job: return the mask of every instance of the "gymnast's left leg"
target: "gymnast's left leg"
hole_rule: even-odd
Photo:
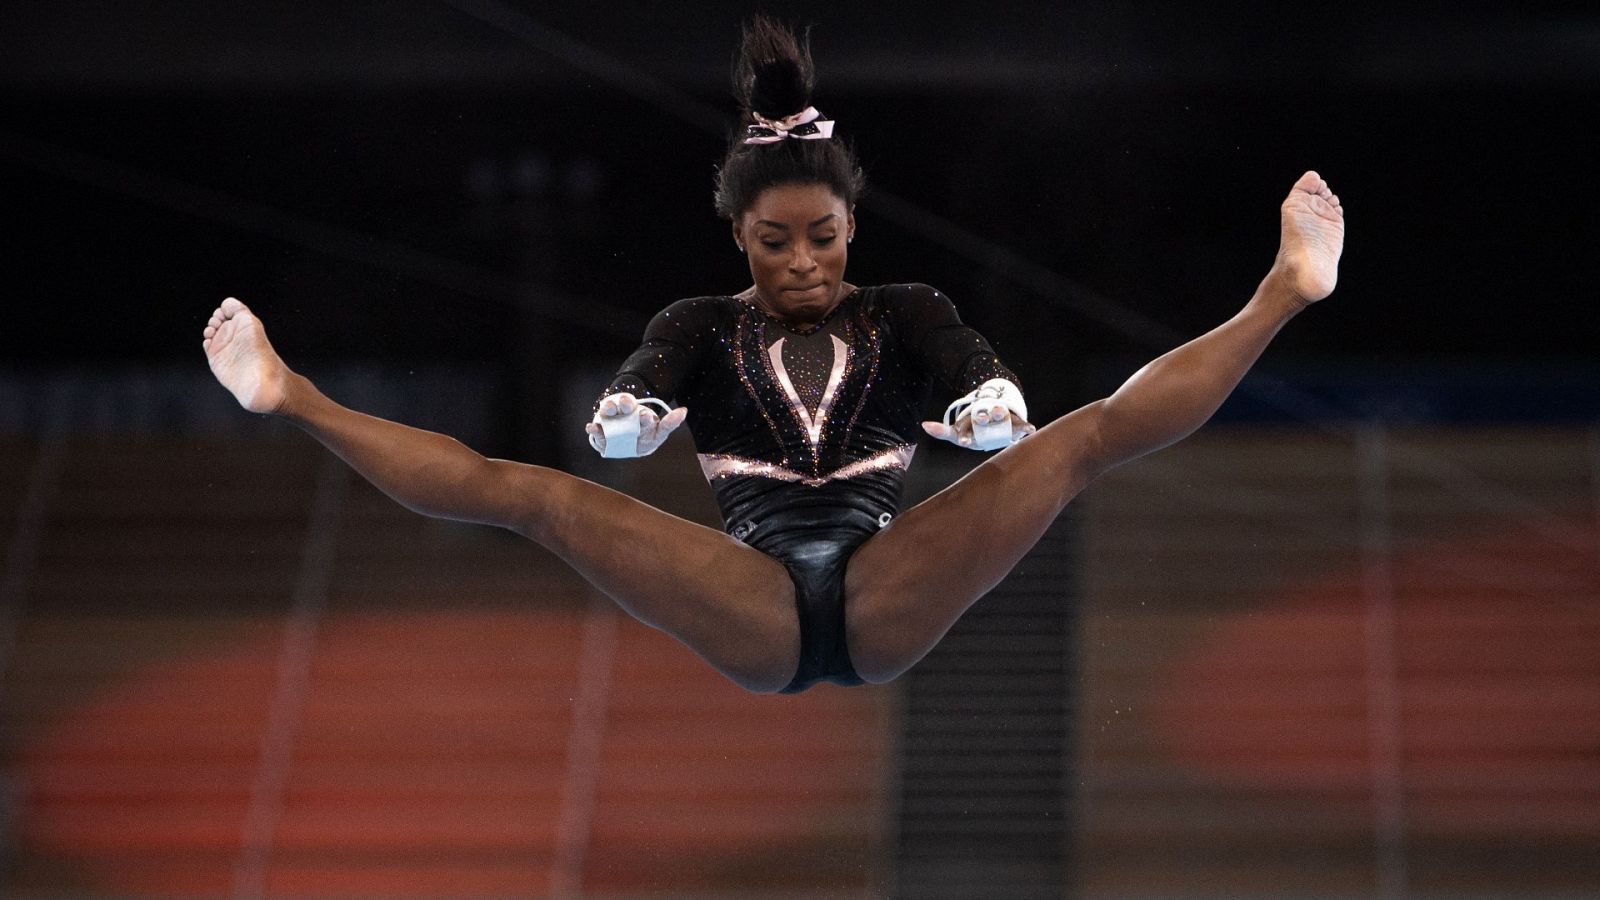
[[[922,658],[972,604],[996,585],[1031,548],[1072,498],[1102,472],[1179,440],[1202,425],[1223,402],[1284,323],[1310,303],[1329,295],[1334,287],[1343,237],[1343,214],[1338,199],[1315,172],[1308,172],[1298,180],[1281,207],[1282,235],[1278,258],[1244,310],[1226,323],[1146,365],[1110,397],[1081,408],[998,454],[940,493],[908,511],[858,549],[848,565],[845,581],[847,642],[854,667],[863,680],[877,683],[894,679]]]

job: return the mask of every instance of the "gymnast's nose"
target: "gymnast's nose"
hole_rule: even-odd
[[[804,241],[797,241],[795,245],[796,249],[790,257],[789,270],[798,274],[803,274],[814,270],[817,266],[816,260]]]

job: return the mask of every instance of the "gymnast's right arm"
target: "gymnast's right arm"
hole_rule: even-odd
[[[638,415],[640,424],[636,456],[650,455],[683,422],[688,413],[687,407],[679,407],[661,417],[637,401],[647,399],[671,401],[699,366],[706,347],[714,342],[707,337],[715,333],[718,316],[715,298],[698,298],[678,301],[657,314],[646,329],[643,343],[622,365],[595,405],[595,419],[585,427],[593,447],[604,455],[607,442],[600,425],[602,421]]]

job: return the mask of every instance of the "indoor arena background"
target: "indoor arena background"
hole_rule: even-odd
[[[770,3],[762,8],[814,28],[819,105],[860,150],[874,189],[860,206],[851,280],[937,284],[1022,377],[1037,422],[1102,396],[1145,361],[1233,314],[1272,262],[1281,196],[1308,167],[1325,175],[1345,202],[1349,231],[1338,291],[1288,326],[1217,420],[1186,442],[1101,478],[930,658],[895,685],[770,697],[741,694],[680,646],[627,619],[542,550],[500,532],[420,519],[388,501],[294,429],[241,412],[205,370],[199,330],[224,295],[252,303],[284,357],[349,406],[452,434],[487,454],[561,466],[707,523],[716,515],[685,436],[645,461],[602,464],[581,440],[589,405],[654,311],[677,297],[741,290],[748,276],[709,194],[733,111],[726,76],[746,4],[438,2],[307,4],[7,4],[0,12],[0,193],[8,223],[0,290],[0,897],[228,896],[714,898],[1571,898],[1600,896],[1600,384],[1594,119],[1600,107],[1600,14],[1522,5],[1513,13],[1160,2],[976,5]],[[970,453],[924,445],[908,493],[924,497],[974,464]]]

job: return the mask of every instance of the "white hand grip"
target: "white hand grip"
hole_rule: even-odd
[[[1013,425],[1008,413],[1002,420],[979,424],[974,418],[972,425],[973,439],[972,447],[977,450],[986,451],[1008,447],[1013,441]]]
[[[1025,421],[1027,415],[1025,403],[1018,388],[1007,379],[991,379],[975,390],[950,404],[944,415],[944,424],[949,428],[963,415],[969,415],[973,407],[981,403],[987,408],[997,404],[1005,408],[1006,413],[1002,419],[985,423],[972,419],[972,442],[968,446],[974,450],[987,451],[1005,448],[1021,436],[1014,431],[1011,414],[1015,413]]]
[[[610,459],[638,457],[637,443],[639,434],[641,414],[646,403],[659,407],[663,416],[672,410],[665,402],[655,398],[640,398],[635,401],[637,408],[633,415],[606,417],[597,412],[593,421],[600,426],[604,437],[604,446],[600,446],[598,441],[591,436],[591,445],[601,452],[602,457]]]

